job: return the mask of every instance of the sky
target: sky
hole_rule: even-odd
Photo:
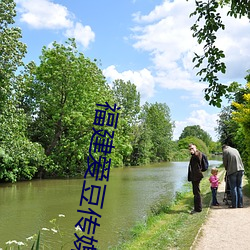
[[[27,54],[24,62],[34,61],[38,64],[43,46],[50,46],[53,41],[64,43],[69,37],[75,37],[79,51],[92,60],[97,59],[99,67],[110,84],[116,79],[121,79],[134,83],[141,96],[141,106],[146,102],[153,103],[166,103],[170,109],[171,118],[175,125],[173,139],[177,140],[186,126],[199,125],[204,130],[209,133],[215,142],[218,138],[214,129],[217,125],[218,115],[222,109],[210,105],[204,99],[204,89],[207,83],[201,83],[196,75],[197,70],[193,68],[192,58],[195,52],[201,52],[202,48],[192,36],[190,28],[196,19],[188,16],[195,10],[194,0],[101,0],[82,1],[76,0],[16,0],[17,8],[16,25],[22,29],[22,41],[27,44]],[[218,33],[217,44],[226,54],[225,62],[227,66],[227,71],[225,75],[220,75],[220,82],[227,84],[236,81],[245,85],[245,77],[250,66],[250,22],[247,18],[237,19],[227,16],[227,7],[220,11],[227,29]],[[226,101],[222,105],[229,105]]]

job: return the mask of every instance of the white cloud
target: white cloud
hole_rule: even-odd
[[[18,10],[21,14],[20,20],[25,23],[26,23],[31,27],[35,29],[63,30],[64,30],[63,34],[67,37],[73,38],[85,48],[87,48],[91,42],[93,42],[95,38],[95,34],[92,30],[90,26],[86,25],[86,26],[78,22],[75,22],[75,17],[64,5],[56,4],[48,0],[38,0],[34,1],[30,0],[17,0]]]
[[[202,90],[208,85],[198,82],[196,77],[197,69],[194,70],[192,60],[194,52],[202,53],[202,47],[198,45],[196,41],[192,36],[191,25],[194,23],[195,17],[189,18],[190,13],[194,11],[195,7],[193,1],[174,0],[176,1],[165,0],[162,5],[158,5],[149,13],[144,15],[139,12],[133,15],[134,21],[137,23],[132,30],[133,31],[134,47],[136,49],[149,52],[152,60],[155,78],[155,83],[163,88],[170,89],[182,89],[196,95],[199,90],[200,97],[203,97]],[[222,81],[228,81],[229,77],[232,81],[245,78],[246,70],[250,68],[250,62],[249,58],[250,52],[250,27],[248,18],[237,19],[226,16],[227,10],[225,8],[221,11],[222,19],[226,26],[226,30],[219,33],[217,43],[221,49],[225,50],[226,58],[225,60],[228,65],[227,75],[221,77]]]
[[[65,34],[65,36],[70,37],[74,37],[79,43],[83,45],[83,47],[87,48],[91,42],[95,40],[95,33],[92,31],[90,26],[84,26],[80,23],[77,22],[73,28],[67,30]]]
[[[156,6],[154,10],[152,11],[147,15],[141,15],[141,12],[138,12],[133,15],[135,21],[139,23],[140,22],[153,22],[165,17],[171,10],[172,9],[174,5],[170,3],[167,1],[165,1],[162,5]]]
[[[155,85],[154,79],[151,73],[148,69],[143,69],[139,71],[134,71],[130,70],[119,73],[114,65],[112,65],[102,71],[106,78],[107,78],[112,82],[117,79],[121,79],[125,81],[129,81],[137,86],[137,91],[139,91],[141,95],[141,101],[142,103],[149,98],[154,95],[154,83]]]
[[[186,126],[200,125],[201,128],[205,131],[212,137],[213,141],[217,141],[218,139],[216,133],[214,129],[218,126],[217,122],[218,118],[218,114],[209,114],[207,111],[203,110],[196,110],[191,112],[190,117],[183,121],[175,121],[175,127],[173,135],[174,139],[177,140]]]
[[[190,84],[187,88],[187,83],[194,77],[193,64],[189,62],[192,57],[196,42],[192,37],[190,29],[192,22],[189,15],[193,9],[193,4],[179,0],[172,2],[166,1],[161,5],[155,7],[155,9],[148,14],[143,16],[138,13],[134,20],[138,21],[140,23],[133,29],[134,33],[133,39],[135,39],[134,48],[150,52],[154,66],[158,76],[162,76],[158,78],[159,84],[163,87],[173,89],[173,88],[190,90]]]
[[[18,0],[17,3],[19,3],[19,10],[21,10],[21,21],[26,23],[33,28],[40,29],[59,29],[72,27],[73,23],[71,19],[72,14],[68,11],[66,7],[59,4],[56,4],[47,0],[38,0],[34,1],[30,0]]]
[[[225,60],[227,67],[227,71],[225,76],[222,77],[227,81],[231,78],[231,82],[245,77],[247,69],[250,69],[250,36],[249,37],[250,31],[250,25],[248,17],[243,17],[240,19],[236,19],[232,17],[226,15],[228,9],[224,8],[221,12],[223,16],[223,21],[225,24],[225,30],[219,32],[218,37],[216,44],[220,48],[224,51],[226,56]]]

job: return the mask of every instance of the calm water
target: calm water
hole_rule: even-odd
[[[158,201],[164,196],[172,200],[176,191],[180,190],[186,181],[188,162],[171,162],[165,163],[133,168],[115,169],[111,172],[109,182],[105,182],[98,183],[92,179],[87,179],[87,185],[99,185],[102,183],[107,185],[106,195],[104,201],[104,205],[102,210],[98,210],[96,206],[91,206],[87,204],[81,207],[79,205],[83,182],[83,179],[53,180],[41,180],[0,185],[0,247],[5,248],[5,242],[10,240],[25,241],[26,238],[36,233],[43,228],[50,229],[54,227],[50,220],[56,218],[56,221],[60,228],[63,235],[49,231],[42,231],[42,239],[45,240],[47,245],[45,249],[60,249],[62,242],[66,245],[64,249],[69,249],[74,248],[74,226],[81,218],[84,214],[78,213],[77,209],[87,210],[90,207],[103,217],[97,219],[101,226],[96,228],[96,232],[94,238],[98,240],[101,249],[108,249],[109,245],[117,244],[122,235],[138,221],[143,220],[153,204]],[[219,165],[221,161],[210,161],[211,165]],[[58,217],[59,213],[65,215],[65,217]]]

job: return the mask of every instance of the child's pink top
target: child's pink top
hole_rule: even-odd
[[[211,183],[211,187],[218,187],[219,181],[218,177],[215,175],[211,175],[209,179],[210,183]]]

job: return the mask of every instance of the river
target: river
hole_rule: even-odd
[[[90,205],[79,207],[83,183],[83,179],[59,179],[54,180],[37,180],[21,182],[14,184],[0,184],[0,248],[5,249],[7,241],[13,240],[20,241],[25,243],[27,238],[41,231],[41,240],[46,243],[45,249],[60,249],[61,244],[66,244],[64,249],[74,249],[74,244],[75,234],[74,226],[84,215],[78,212],[77,209],[87,210]],[[117,244],[124,234],[138,221],[144,220],[152,205],[164,197],[168,197],[170,203],[176,192],[181,190],[183,186],[187,181],[187,168],[188,162],[168,162],[139,167],[119,168],[111,170],[109,182],[101,182],[107,185],[103,208],[104,209],[94,210],[102,216],[98,219],[99,227],[96,227],[96,232],[94,238],[98,240],[98,244],[101,250],[108,249],[108,246]],[[93,185],[100,185],[93,179],[87,178],[86,182],[88,186]],[[209,165],[218,166],[222,161],[212,160]],[[56,219],[55,225],[49,221]],[[60,235],[57,227],[59,225]],[[30,249],[25,247],[21,249]]]

